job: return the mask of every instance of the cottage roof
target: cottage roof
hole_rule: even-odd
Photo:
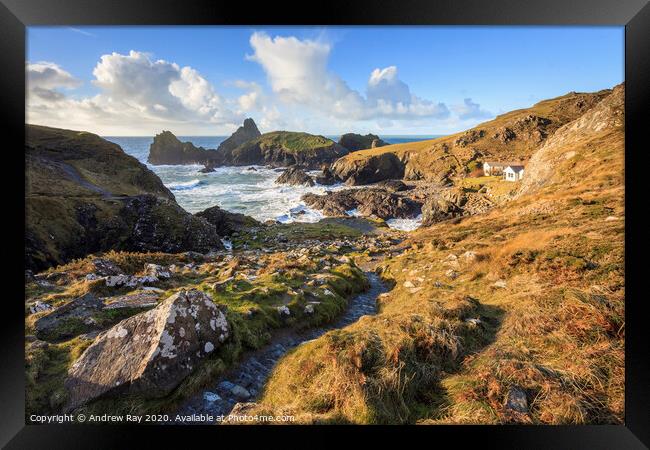
[[[508,168],[507,166],[506,170],[509,168],[513,170],[515,172],[519,172],[523,170],[524,170],[524,166],[519,164],[520,165],[508,165]]]
[[[523,165],[519,162],[505,162],[489,161],[485,161],[485,164],[487,164],[493,167],[501,167],[505,168],[509,166],[513,167],[518,166],[523,167]]]

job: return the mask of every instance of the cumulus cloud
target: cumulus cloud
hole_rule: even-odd
[[[478,103],[473,102],[471,98],[465,98],[462,105],[456,105],[451,107],[461,120],[477,119],[488,118],[493,116],[493,114],[486,110],[482,109]]]
[[[339,76],[327,70],[327,63],[332,47],[327,43],[312,40],[278,36],[271,38],[267,33],[257,32],[250,37],[250,43],[255,53],[246,57],[260,64],[266,73],[272,90],[284,102],[310,106],[337,118],[350,118],[358,120],[381,119],[407,119],[417,117],[443,118],[449,116],[449,110],[444,104],[422,99],[412,94],[408,86],[398,78],[397,70],[395,66],[374,70],[370,75],[365,96],[352,89]]]
[[[232,127],[243,120],[243,116],[231,110],[216,92],[211,84],[194,69],[163,60],[152,60],[151,56],[144,52],[130,51],[127,55],[116,53],[103,55],[93,71],[94,79],[92,83],[101,91],[97,95],[79,100],[68,97],[59,88],[75,88],[79,83],[70,74],[54,63],[27,64],[28,82],[27,114],[30,122],[50,124],[54,126],[75,126],[106,133],[105,129],[128,129],[135,123],[148,127],[151,133],[169,125],[188,123],[206,127],[222,125]],[[103,130],[96,130],[99,125]]]

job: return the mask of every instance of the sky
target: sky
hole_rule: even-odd
[[[572,92],[590,92],[612,87],[624,81],[624,27],[515,27],[415,26],[313,27],[138,26],[106,27],[29,27],[27,33],[26,78],[27,122],[112,136],[151,136],[165,129],[182,136],[208,136],[229,135],[248,117],[252,117],[262,132],[277,130],[305,131],[316,134],[331,135],[353,132],[386,135],[442,135],[464,130],[510,110],[531,106],[538,101]]]

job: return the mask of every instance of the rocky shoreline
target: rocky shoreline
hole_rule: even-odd
[[[214,206],[192,215],[184,210],[156,175],[118,147],[93,134],[28,125],[26,130],[27,204],[25,297],[27,413],[96,412],[265,413],[294,412],[300,423],[410,423],[418,421],[462,423],[468,408],[479,423],[572,423],[596,410],[604,423],[623,417],[617,396],[600,388],[616,382],[585,362],[557,359],[558,342],[568,349],[589,348],[595,356],[609,346],[600,364],[615,372],[610,362],[620,359],[624,281],[622,277],[622,182],[616,176],[624,158],[609,151],[623,146],[623,86],[591,94],[571,94],[504,115],[465,132],[432,141],[383,146],[376,136],[344,135],[338,143],[319,136],[283,131],[261,134],[252,120],[243,125],[219,152],[185,145],[167,131],[154,140],[150,161],[200,162],[208,168],[221,164],[261,164],[285,169],[276,182],[292,185],[346,183],[346,188],[303,196],[304,203],[328,216],[317,223],[265,223]],[[524,181],[513,183],[480,174],[480,162],[493,155],[530,161]],[[386,227],[386,220],[422,218],[422,230],[404,234]],[[557,406],[561,397],[591,405],[579,414]],[[607,413],[590,401],[594,398],[614,399]],[[542,351],[522,353],[512,342]],[[567,223],[581,231],[567,233]],[[323,170],[314,178],[307,170]]]

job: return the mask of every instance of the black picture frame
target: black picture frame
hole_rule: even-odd
[[[24,234],[24,223],[19,218],[24,210],[24,197],[8,188],[4,204],[8,211],[4,223],[7,267],[4,272],[5,297],[2,302],[3,322],[0,328],[3,362],[0,366],[0,443],[8,448],[134,448],[133,432],[139,434],[152,446],[161,441],[169,445],[176,441],[188,447],[188,438],[207,437],[213,445],[224,445],[223,439],[239,439],[242,445],[251,445],[250,440],[261,436],[273,439],[288,431],[297,435],[281,437],[280,444],[313,445],[314,438],[304,439],[303,434],[318,434],[319,443],[342,443],[340,432],[360,434],[362,439],[390,440],[408,445],[428,442],[432,445],[475,445],[514,448],[571,448],[608,449],[647,448],[650,442],[650,381],[647,356],[648,328],[642,309],[644,299],[641,295],[643,243],[640,197],[644,186],[642,178],[645,126],[648,117],[650,50],[650,6],[646,0],[548,0],[544,1],[490,0],[437,1],[415,0],[332,0],[318,4],[290,2],[224,2],[212,0],[141,0],[137,1],[111,0],[0,0],[1,105],[5,174],[12,186],[24,185],[24,159],[20,150],[24,144],[26,27],[34,25],[187,25],[194,24],[231,25],[618,25],[625,26],[626,142],[626,321],[626,416],[624,425],[544,426],[339,427],[191,427],[84,425],[24,425],[24,323],[20,295],[24,295],[24,267],[15,261],[23,261],[24,250],[17,236]],[[404,433],[413,434],[413,440],[405,440]]]

